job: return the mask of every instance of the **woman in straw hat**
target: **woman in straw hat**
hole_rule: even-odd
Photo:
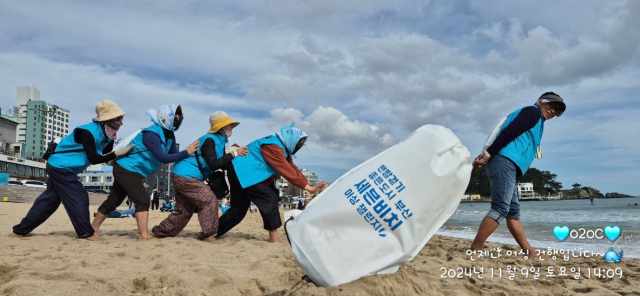
[[[57,209],[62,202],[78,236],[90,240],[98,240],[97,234],[91,226],[89,214],[89,195],[76,175],[87,169],[88,165],[108,162],[124,155],[135,146],[131,145],[113,152],[112,150],[117,131],[123,123],[124,112],[113,102],[109,100],[99,102],[96,108],[97,117],[90,123],[75,128],[73,132],[61,140],[53,150],[48,160],[46,170],[48,175],[47,188],[36,200],[24,219],[17,225],[13,227],[12,237],[21,237],[28,234],[48,219]]]
[[[153,122],[151,126],[141,131],[131,142],[137,147],[129,154],[115,161],[113,172],[114,176],[114,184],[110,194],[98,209],[92,225],[98,235],[98,231],[101,225],[111,212],[117,208],[127,196],[136,203],[136,217],[139,233],[139,240],[145,240],[152,237],[148,231],[148,221],[150,200],[142,179],[147,177],[156,171],[162,163],[173,163],[186,158],[198,149],[198,141],[194,142],[183,151],[178,152],[174,133],[180,126],[184,118],[180,105],[171,104],[158,107],[148,111],[147,113]]]
[[[152,229],[152,234],[159,238],[175,236],[181,232],[190,220],[197,207],[198,211],[198,218],[202,229],[202,233],[199,238],[208,241],[214,241],[218,226],[218,199],[224,196],[216,196],[210,188],[204,182],[214,171],[224,168],[229,165],[234,157],[247,155],[246,147],[242,147],[230,153],[225,153],[225,148],[232,131],[239,123],[232,120],[224,111],[217,111],[209,116],[210,130],[200,138],[200,150],[188,158],[176,163],[172,172],[171,180],[176,190],[176,202],[175,211],[157,226]]]

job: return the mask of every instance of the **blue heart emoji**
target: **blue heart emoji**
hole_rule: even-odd
[[[570,230],[568,226],[564,226],[560,227],[561,226],[555,226],[553,230],[553,232],[557,239],[561,242],[563,241],[569,236]]]
[[[611,227],[612,226],[607,226],[604,228],[604,232],[607,237],[611,241],[613,242],[614,241],[620,236],[621,232],[621,230],[619,226],[615,226]]]

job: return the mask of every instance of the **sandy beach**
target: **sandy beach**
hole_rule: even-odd
[[[21,220],[32,205],[5,202],[0,204],[0,224],[3,230],[0,245],[0,293],[4,295],[261,295],[570,295],[577,294],[600,295],[640,295],[640,259],[623,258],[621,263],[606,263],[603,258],[572,258],[568,261],[548,257],[543,261],[532,259],[526,260],[521,256],[497,258],[470,258],[465,251],[470,244],[469,240],[435,236],[412,262],[405,264],[396,274],[368,276],[336,287],[321,288],[303,279],[304,274],[295,261],[282,228],[279,235],[286,241],[281,244],[269,244],[259,214],[248,214],[244,221],[217,242],[205,243],[195,239],[200,230],[196,216],[178,237],[137,242],[135,218],[107,219],[102,228],[101,241],[91,242],[75,238],[75,233],[63,207],[27,238],[8,238],[11,228]],[[160,212],[150,212],[150,227],[158,224],[169,214]],[[487,249],[502,248],[502,254],[515,250],[515,247],[489,243]],[[507,269],[516,266],[512,279]],[[553,267],[555,277],[549,277],[549,267]],[[566,268],[566,275],[560,276],[561,268]],[[579,277],[570,268],[580,269]]]

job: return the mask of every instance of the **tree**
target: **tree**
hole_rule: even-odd
[[[541,171],[535,168],[530,168],[522,178],[518,179],[518,182],[531,182],[534,186],[534,191],[542,195],[546,195],[548,192],[556,194],[562,189],[562,183],[556,181],[557,175],[553,174],[548,171]],[[486,165],[478,168],[472,171],[470,182],[464,194],[470,194],[474,193],[486,196],[491,196],[490,183],[486,170]]]
[[[483,196],[489,196],[491,195],[489,179],[486,172],[486,165],[478,168],[472,171],[471,178],[468,186],[464,194],[479,194]]]

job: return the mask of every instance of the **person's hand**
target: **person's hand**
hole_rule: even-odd
[[[196,152],[199,146],[199,140],[197,140],[195,141],[189,145],[186,149],[189,155],[190,155]]]
[[[306,185],[309,187],[304,189],[308,191],[311,193],[315,193],[319,192],[323,190],[327,187],[327,185],[325,181],[320,181],[317,185],[313,186]]]
[[[476,169],[478,167],[487,163],[491,157],[487,153],[483,153],[477,157],[472,163],[473,169]]]
[[[128,152],[136,146],[134,143],[133,145],[129,145],[125,147],[114,151],[116,157],[120,157],[127,154]]]
[[[115,165],[115,159],[109,161],[108,162],[107,160],[106,165],[113,166]]]
[[[249,152],[247,150],[248,147],[246,145],[235,150],[236,153],[235,156],[245,156],[249,154]]]

